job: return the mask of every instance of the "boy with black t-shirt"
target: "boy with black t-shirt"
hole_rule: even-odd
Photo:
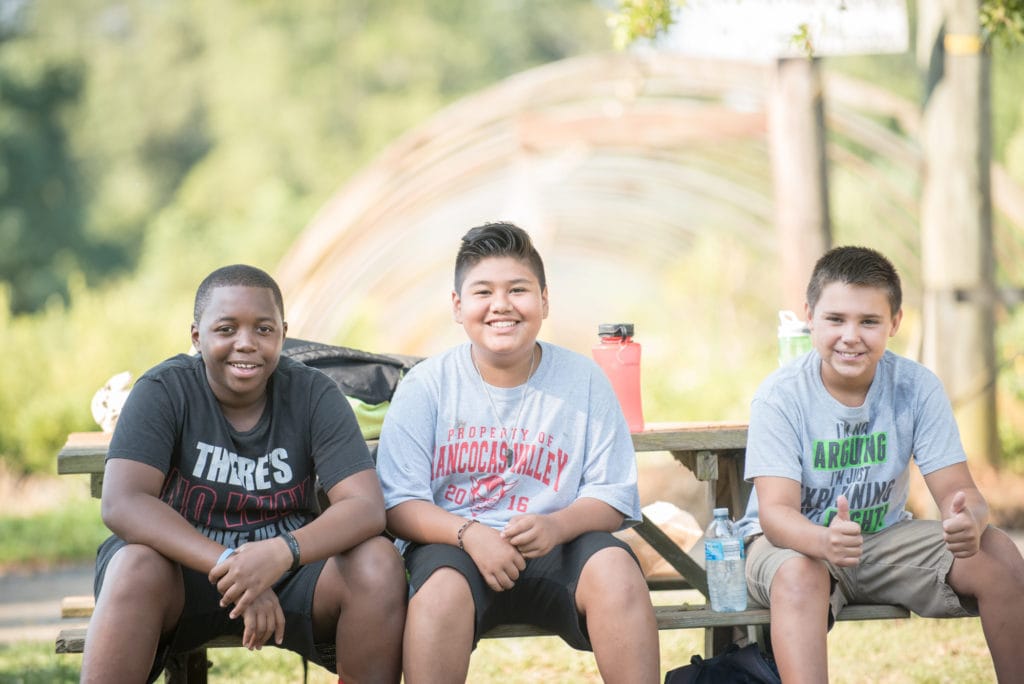
[[[97,599],[83,659],[82,681],[151,681],[159,675],[167,656],[192,650],[219,635],[237,634],[250,650],[269,642],[293,650],[355,682],[399,682],[406,585],[401,559],[382,533],[385,520],[382,494],[370,456],[346,398],[325,374],[280,355],[287,328],[280,289],[268,274],[251,266],[233,265],[213,271],[197,289],[191,337],[198,356],[178,355],[147,371],[133,387],[116,427],[106,459],[102,501],[103,522],[114,532],[99,548],[95,584]],[[317,478],[331,504],[318,515]]]

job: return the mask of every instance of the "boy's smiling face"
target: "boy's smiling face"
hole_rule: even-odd
[[[208,380],[217,399],[224,405],[235,407],[260,401],[264,395],[269,378],[277,367],[287,327],[270,288],[235,286],[215,287],[198,323],[192,326],[192,343],[203,357]]]
[[[824,287],[813,311],[808,311],[809,325],[814,346],[821,358],[821,375],[826,388],[839,400],[848,403],[852,399],[857,406],[862,401],[874,377],[876,367],[885,352],[888,339],[896,334],[902,317],[902,310],[892,315],[887,291],[881,288],[852,285],[840,282],[832,282]]]
[[[475,357],[479,363],[495,367],[507,367],[520,362],[533,353],[533,345],[548,311],[547,290],[541,288],[539,280],[527,263],[512,257],[486,257],[466,272],[460,292],[452,292],[453,312],[455,321],[463,326],[473,346]]]

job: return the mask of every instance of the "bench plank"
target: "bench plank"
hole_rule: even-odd
[[[91,595],[75,595],[62,598],[61,603],[61,618],[86,618],[91,617],[95,606],[95,598]]]
[[[655,606],[658,630],[681,629],[699,629],[770,624],[770,611],[766,609],[754,609],[733,613],[717,613],[706,606],[685,604]],[[891,605],[847,605],[837,619],[841,621],[853,621],[909,618],[910,613],[906,609]],[[61,629],[56,641],[56,653],[83,653],[87,629],[82,627]],[[496,627],[485,634],[483,638],[505,638],[543,636],[552,636],[551,632],[530,625],[510,624]],[[241,645],[240,637],[226,636],[217,638],[205,644],[205,648],[236,647]]]

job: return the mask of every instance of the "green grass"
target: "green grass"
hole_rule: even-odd
[[[53,653],[53,644],[46,642],[34,642],[24,644],[0,645],[0,684],[36,684],[77,683],[81,660],[81,656],[58,656]]]
[[[996,682],[979,621],[975,619],[937,620],[914,617],[910,619],[846,623],[838,623],[829,636],[830,683],[835,684],[902,684],[973,683]],[[472,658],[469,682],[523,684],[538,682],[601,682],[591,654],[574,651],[555,638],[491,640],[482,643]],[[688,663],[691,656],[703,651],[703,633],[699,630],[673,630],[660,632],[662,675],[668,670]]]
[[[829,636],[831,683],[836,684],[978,683],[996,681],[978,619],[939,620],[915,618],[838,624]],[[537,682],[591,683],[600,681],[592,655],[572,650],[555,637],[484,640],[473,655],[468,681],[473,683],[530,684]],[[259,684],[285,684],[303,682],[301,658],[289,652],[271,648],[253,654],[242,649],[216,649],[209,652],[212,665],[209,680],[212,684],[226,684],[243,681]],[[45,684],[77,681],[81,660],[79,655],[54,655],[51,642],[0,646],[0,684]],[[660,632],[662,672],[686,663],[692,654],[702,652],[703,634],[698,630],[674,630]],[[325,670],[310,665],[308,682],[320,684],[336,681]]]
[[[977,619],[937,620],[914,618],[903,620],[838,624],[829,637],[831,681],[836,684],[896,683],[995,682],[994,674]],[[468,681],[481,683],[530,684],[537,682],[600,682],[591,654],[574,651],[556,638],[544,638],[484,640],[473,655]],[[297,655],[272,648],[254,654],[240,649],[219,649],[211,651],[210,684],[226,684],[238,681],[270,684],[302,682],[301,660]],[[0,648],[0,684],[77,682],[81,656],[56,656],[50,643],[34,643]],[[702,633],[697,630],[675,630],[660,633],[662,671],[687,663],[691,655],[701,651]],[[336,681],[324,670],[311,665],[308,680],[312,684]]]
[[[914,618],[908,619],[838,624],[829,636],[831,682],[839,684],[888,683],[995,682],[994,674],[978,619],[941,620]],[[0,567],[93,559],[96,547],[107,533],[99,518],[99,502],[83,494],[65,498],[59,507],[27,517],[0,517]],[[472,657],[469,683],[600,682],[592,654],[572,650],[555,637],[520,639],[493,639],[483,641]],[[228,684],[238,681],[270,684],[303,682],[302,660],[292,653],[269,648],[254,654],[241,649],[211,649],[210,683]],[[53,641],[0,645],[0,684],[45,684],[78,681],[81,656],[53,654]],[[673,630],[660,633],[662,672],[689,662],[690,656],[703,650],[703,633],[698,630]],[[689,592],[657,592],[655,601],[662,604],[698,600]],[[324,670],[311,665],[308,681],[313,684],[337,681]]]
[[[98,500],[89,498],[68,498],[58,507],[26,517],[0,516],[0,568],[15,566],[42,566],[58,563],[95,559],[96,548],[109,533],[100,519],[100,504]]]

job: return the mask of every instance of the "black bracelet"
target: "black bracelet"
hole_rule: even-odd
[[[292,557],[292,563],[289,572],[293,572],[300,567],[300,548],[298,542],[290,532],[285,531],[280,535],[286,542],[290,550]]]

